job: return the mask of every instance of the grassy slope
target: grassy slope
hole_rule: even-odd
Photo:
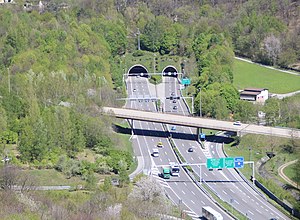
[[[268,88],[270,93],[287,93],[295,91],[300,89],[300,76],[298,76],[270,69],[254,64],[249,63],[244,61],[236,60],[235,58],[234,65],[234,85],[239,89],[243,89],[249,87]]]

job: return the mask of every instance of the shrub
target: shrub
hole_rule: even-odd
[[[144,56],[144,52],[140,50],[136,50],[138,51],[133,52],[132,56],[135,57]]]

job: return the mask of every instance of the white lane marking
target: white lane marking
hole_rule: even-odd
[[[191,157],[191,161],[192,159],[194,161],[193,157]]]
[[[169,157],[168,159],[169,163],[171,161]]]
[[[235,200],[235,201],[239,206],[239,202]]]
[[[257,209],[254,209],[261,214],[263,213]]]
[[[177,184],[178,186],[177,182],[174,182],[176,186]]]
[[[167,155],[167,152],[165,150],[165,155]]]
[[[189,200],[194,204],[196,203],[192,200]]]
[[[224,194],[228,195],[227,194],[224,190],[222,190]]]
[[[244,201],[246,204],[247,202],[247,201],[243,199],[241,200]]]
[[[250,211],[248,210],[249,213],[253,215],[255,215]]]
[[[187,185],[184,181],[184,185],[187,186]]]
[[[183,191],[182,189],[182,193],[185,194],[187,194]]]
[[[201,202],[204,206],[206,204],[201,200]]]
[[[236,193],[231,189],[230,187],[230,191],[233,193]]]
[[[209,176],[205,173],[204,174],[205,176]]]
[[[162,161],[162,159],[160,158],[161,163]]]
[[[153,143],[154,141],[153,137],[152,139],[151,139]]]
[[[194,195],[196,194],[192,191],[190,192]]]

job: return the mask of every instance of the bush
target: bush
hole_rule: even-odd
[[[144,52],[140,50],[136,50],[138,51],[133,52],[132,56],[135,57],[144,56]]]

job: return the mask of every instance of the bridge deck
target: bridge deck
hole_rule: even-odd
[[[129,109],[119,108],[103,107],[103,113],[114,116],[118,118],[131,119],[143,121],[162,123],[184,126],[191,127],[212,129],[217,130],[228,131],[232,131],[237,132],[243,134],[249,133],[254,134],[258,134],[276,136],[288,138],[300,138],[300,130],[287,128],[277,128],[273,127],[261,126],[250,124],[233,125],[233,122],[224,121],[212,119],[195,117],[189,116],[185,116],[172,114],[151,112]]]

